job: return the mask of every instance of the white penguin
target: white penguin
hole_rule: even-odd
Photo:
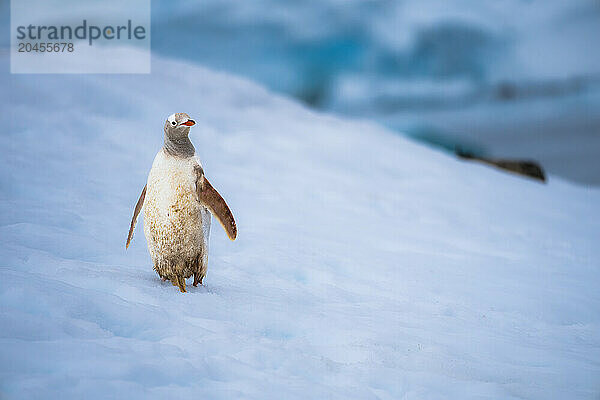
[[[188,136],[190,129],[195,123],[186,113],[176,113],[169,116],[164,127],[164,145],[156,155],[145,186],[136,205],[130,226],[126,245],[128,249],[140,209],[144,207],[144,230],[150,254],[156,271],[163,280],[170,280],[172,284],[178,286],[181,292],[186,292],[185,280],[194,274],[194,286],[202,282],[207,270],[209,233],[212,213],[219,221],[232,241],[238,235],[235,220],[227,204],[206,178],[201,165],[195,154],[195,149]]]

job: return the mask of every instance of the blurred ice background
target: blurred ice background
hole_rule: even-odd
[[[192,61],[251,78],[272,89],[295,97],[313,107],[353,117],[373,119],[399,132],[403,132],[429,143],[451,149],[457,146],[483,155],[537,159],[550,173],[588,184],[600,183],[600,19],[600,2],[596,0],[424,0],[416,1],[326,0],[310,1],[176,0],[152,2],[152,46],[155,53]]]

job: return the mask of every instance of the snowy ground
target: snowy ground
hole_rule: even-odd
[[[238,78],[155,58],[150,76],[10,76],[5,69],[0,73],[2,114],[0,189],[0,397],[7,399],[63,398],[426,399],[458,398],[597,399],[600,394],[600,220],[600,191],[576,186],[551,177],[547,186],[476,164],[461,162],[371,124],[316,114]],[[213,228],[210,263],[205,287],[192,288],[184,295],[169,284],[160,282],[151,267],[140,222],[130,250],[124,248],[130,216],[162,137],[164,118],[176,111],[188,112],[198,123],[191,135],[208,177],[226,198],[238,220],[239,240],[230,243],[218,225]]]
[[[432,139],[431,134],[451,145],[467,146],[489,156],[535,159],[553,174],[583,183],[600,185],[600,53],[596,39],[600,37],[600,2],[596,0],[454,0],[386,1],[357,0],[283,1],[277,0],[158,0],[153,2],[152,48],[156,53],[189,60],[257,80],[272,89],[292,95],[318,108],[354,117],[358,116],[374,120],[393,129],[425,140]]]

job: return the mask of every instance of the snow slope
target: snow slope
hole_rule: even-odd
[[[2,115],[0,189],[0,396],[4,399],[156,398],[265,399],[421,399],[461,398],[596,399],[600,394],[600,221],[600,192],[553,179],[546,185],[452,158],[366,122],[344,120],[312,112],[238,78],[163,59],[154,59],[151,76],[39,75],[19,76],[0,71]],[[198,122],[191,135],[208,177],[227,200],[238,220],[239,240],[230,242],[217,224],[212,231],[210,264],[205,287],[193,288],[185,295],[157,278],[151,267],[140,220],[130,250],[124,248],[130,216],[155,154],[161,144],[164,118],[177,110],[187,112]]]
[[[372,119],[392,129],[434,144],[442,143],[453,150],[458,146],[487,156],[535,159],[553,174],[582,183],[600,185],[600,55],[596,38],[600,38],[600,2],[596,0],[453,0],[385,1],[359,0],[282,1],[278,0],[158,0],[153,2],[152,48],[155,53],[189,60],[256,80],[272,89],[292,95],[318,108],[349,116]]]

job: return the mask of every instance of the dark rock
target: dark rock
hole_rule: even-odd
[[[505,170],[515,173],[533,178],[544,182],[546,181],[545,172],[539,163],[535,161],[529,160],[492,159],[492,158],[477,156],[469,152],[464,151],[460,149],[456,149],[455,152],[458,157],[462,159],[477,161]]]

